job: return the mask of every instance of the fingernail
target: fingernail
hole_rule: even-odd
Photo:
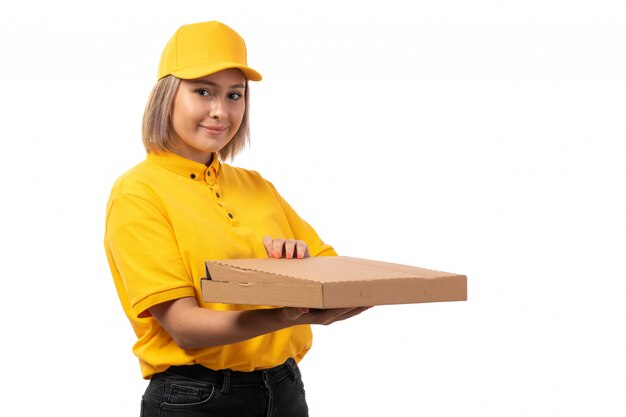
[[[292,254],[291,253],[287,253],[286,256],[287,259],[291,259],[292,258]]]

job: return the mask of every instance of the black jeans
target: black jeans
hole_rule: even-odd
[[[308,417],[308,407],[306,403],[304,388],[299,368],[293,359],[289,359],[285,364],[269,369],[251,372],[224,371],[213,371],[199,365],[170,367],[166,371],[153,376],[142,399],[141,410],[141,417],[166,417],[170,416],[183,417],[199,416],[210,417]]]

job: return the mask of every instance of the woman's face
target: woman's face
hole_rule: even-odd
[[[201,78],[190,80],[182,80],[174,100],[172,111],[172,125],[176,142],[174,152],[186,158],[202,163],[209,163],[212,152],[218,152],[228,144],[240,127],[245,111],[245,97],[246,79],[242,72],[237,69],[227,69]]]

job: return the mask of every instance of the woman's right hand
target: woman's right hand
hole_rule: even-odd
[[[293,325],[308,324],[314,324],[327,325],[353,317],[367,310],[372,307],[341,308],[325,309],[317,309],[290,307],[284,307],[282,310],[282,314],[286,321]]]

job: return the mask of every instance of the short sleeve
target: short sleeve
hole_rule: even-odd
[[[107,217],[105,242],[108,247],[116,271],[126,291],[130,305],[137,317],[149,316],[148,308],[163,302],[194,295],[193,282],[182,260],[174,232],[164,213],[145,199],[131,195],[122,195],[111,200]]]

